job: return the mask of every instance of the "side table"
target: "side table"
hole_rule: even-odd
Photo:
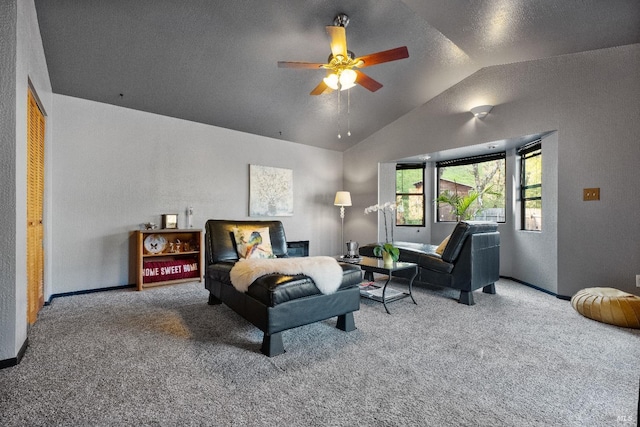
[[[362,257],[358,259],[348,260],[342,259],[341,261],[359,265],[365,273],[365,278],[369,278],[373,279],[373,273],[378,273],[387,275],[387,279],[382,287],[382,292],[381,296],[361,292],[361,296],[380,302],[382,302],[387,313],[390,314],[387,303],[403,298],[410,297],[415,305],[417,303],[412,294],[412,284],[418,272],[417,264],[408,262],[395,262],[390,265],[385,265],[382,259],[367,257]],[[408,287],[409,293],[401,292],[389,298],[386,297],[387,284],[388,286],[394,273],[398,277],[410,274]]]

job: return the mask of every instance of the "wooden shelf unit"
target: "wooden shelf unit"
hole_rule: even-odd
[[[203,234],[201,229],[156,229],[152,230],[136,230],[134,238],[135,246],[135,270],[137,291],[141,291],[143,288],[157,286],[197,281],[202,282],[203,274]],[[183,263],[187,263],[188,274],[193,277],[174,278],[166,280],[145,280],[145,268],[159,272],[163,269],[174,272],[179,271],[178,275],[185,274]],[[150,253],[145,247],[145,240],[154,235],[159,236],[153,241],[164,239],[167,246],[159,253]],[[145,267],[145,263],[153,263],[154,267]],[[186,242],[189,246],[188,250],[183,250]],[[195,264],[195,274],[192,268]]]

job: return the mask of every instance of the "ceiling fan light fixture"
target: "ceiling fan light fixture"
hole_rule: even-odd
[[[334,90],[338,90],[339,79],[338,75],[334,73],[331,73],[323,79],[324,83],[330,88]]]
[[[406,46],[391,49],[370,54],[357,58],[354,53],[347,49],[346,28],[349,22],[349,17],[341,12],[334,20],[334,25],[325,26],[326,33],[330,36],[330,53],[327,59],[327,63],[322,63],[278,61],[278,68],[314,69],[327,70],[327,75],[310,93],[310,95],[320,95],[329,93],[333,91],[343,91],[359,85],[372,92],[378,91],[383,85],[361,71],[353,71],[354,67],[362,68],[406,58],[408,58],[409,54]]]
[[[356,82],[357,75],[355,71],[351,69],[344,69],[340,74],[339,79],[341,90],[345,90],[353,87],[356,85],[355,80]]]

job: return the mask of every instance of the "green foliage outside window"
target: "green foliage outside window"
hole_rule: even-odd
[[[438,166],[438,196],[435,201],[438,207],[438,221],[457,221],[465,219],[486,220],[504,222],[506,214],[505,189],[505,162],[504,158],[485,161],[479,161],[472,163]]]

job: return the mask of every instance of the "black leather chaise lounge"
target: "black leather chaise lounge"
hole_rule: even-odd
[[[408,242],[393,242],[400,250],[399,261],[412,262],[418,264],[418,275],[414,281],[414,285],[421,283],[460,290],[459,302],[468,305],[474,305],[473,291],[482,288],[484,293],[495,294],[495,282],[499,280],[500,237],[497,228],[497,223],[477,221],[460,221],[454,228],[441,254],[435,252],[438,246],[428,244]],[[360,255],[367,256],[374,256],[373,249],[377,244],[369,244],[360,248]]]
[[[223,303],[264,332],[261,351],[269,357],[284,353],[282,332],[289,329],[327,319],[337,316],[337,328],[346,331],[356,330],[353,312],[359,310],[360,298],[358,285],[362,279],[360,267],[340,262],[342,270],[342,282],[336,292],[331,294],[322,294],[309,276],[301,275],[268,274],[256,279],[244,293],[235,289],[230,280],[231,269],[239,259],[233,229],[250,227],[261,228],[268,227],[273,254],[279,258],[287,257],[287,244],[283,224],[279,221],[253,221],[209,220],[205,226],[205,287],[210,291],[209,300],[210,305]]]

